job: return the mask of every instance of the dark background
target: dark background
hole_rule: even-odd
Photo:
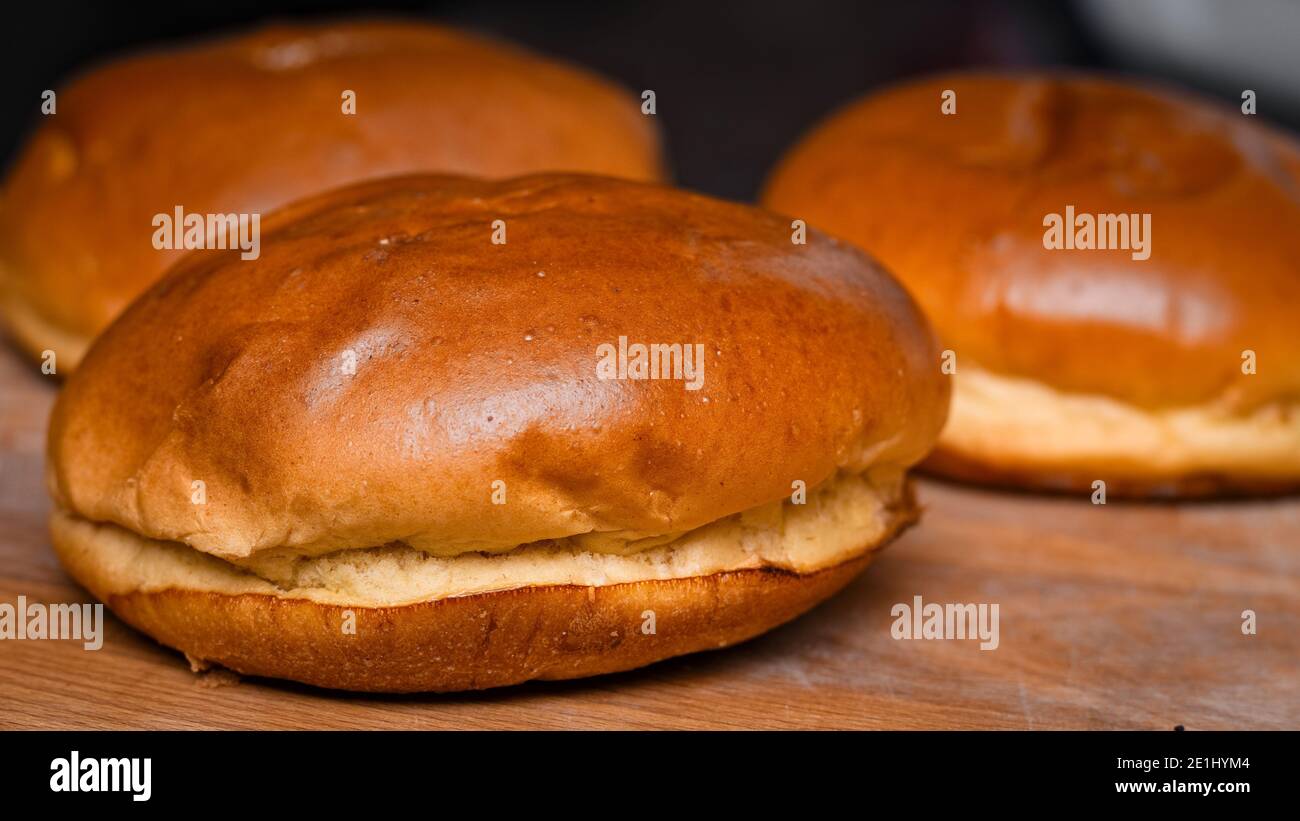
[[[913,75],[964,66],[1068,65],[1139,73],[1196,87],[1238,106],[1242,88],[1257,90],[1260,117],[1295,127],[1300,123],[1300,3],[1295,0],[1077,0],[1073,2],[908,0],[890,3],[847,0],[661,0],[657,2],[546,2],[519,0],[372,3],[219,1],[166,4],[34,2],[5,9],[0,48],[0,160],[6,166],[20,140],[37,119],[41,91],[108,57],[152,44],[238,29],[265,20],[362,13],[416,16],[487,31],[595,69],[635,90],[654,89],[678,183],[727,198],[750,199],[782,151],[822,116],[865,91]]]

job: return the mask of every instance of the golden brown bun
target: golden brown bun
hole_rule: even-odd
[[[1054,486],[1062,473],[1080,473],[1071,482],[1105,478],[1141,494],[1145,485],[1161,493],[1172,485],[1217,489],[1296,486],[1300,481],[1300,425],[1292,421],[1250,465],[1216,464],[1215,424],[1236,425],[1256,414],[1293,420],[1300,411],[1300,336],[1293,327],[1300,298],[1300,150],[1294,140],[1258,125],[1254,118],[1170,91],[1077,74],[1030,75],[967,73],[934,77],[887,90],[846,107],[793,148],[770,177],[763,203],[855,243],[880,260],[914,294],[957,359],[953,417],[939,447],[951,457],[933,466],[961,463],[1022,475],[1024,484]],[[1037,414],[1061,420],[1053,435],[1068,440],[1076,401],[1109,400],[1124,406],[1123,413],[1144,414],[1150,449],[1112,460],[1101,441],[1090,465],[1083,445],[1056,458],[1040,454],[1044,426],[1017,425],[1024,408],[963,400],[963,371],[969,367],[1008,380],[1028,380],[1057,393],[1064,404]],[[1078,213],[1151,213],[1151,258],[1134,261],[1129,250],[1046,250],[1044,216],[1063,213],[1068,204]],[[1169,413],[1202,412],[1206,425],[1170,424]],[[955,91],[957,114],[941,114],[941,93]],[[1243,374],[1243,351],[1255,351],[1258,373]],[[984,403],[980,419],[964,418],[962,408]]]
[[[857,250],[816,235],[806,246],[792,245],[787,221],[767,212],[653,185],[582,176],[544,175],[497,182],[420,175],[361,184],[299,202],[265,221],[260,259],[241,261],[237,252],[190,255],[99,337],[53,410],[49,438],[50,489],[60,506],[94,521],[114,522],[146,537],[180,541],[231,561],[284,550],[307,554],[399,541],[433,551],[449,545],[484,551],[589,532],[666,535],[789,496],[796,479],[812,489],[838,472],[901,472],[928,453],[946,416],[948,380],[939,373],[937,344],[919,311],[898,284]],[[680,380],[598,380],[598,345],[641,343],[704,345],[704,383],[693,392]],[[507,504],[493,504],[493,481],[504,481]],[[491,242],[497,219],[506,222],[506,245]],[[205,482],[206,504],[191,503],[195,480]]]
[[[87,73],[58,93],[56,114],[47,117],[15,162],[0,192],[0,314],[20,343],[34,353],[55,349],[60,373],[72,371],[92,337],[183,253],[152,246],[153,216],[181,206],[189,213],[263,213],[298,198],[361,179],[425,170],[498,177],[553,170],[579,171],[648,180],[661,179],[663,168],[657,131],[633,95],[590,74],[502,43],[431,25],[391,22],[347,22],[269,27],[240,36],[129,57]],[[356,115],[342,113],[344,90],[356,93]]]
[[[49,484],[57,506],[52,530],[64,565],[125,618],[171,646],[242,671],[356,690],[460,689],[625,669],[669,656],[743,640],[792,617],[835,591],[916,514],[902,475],[932,447],[946,416],[949,382],[939,373],[937,341],[905,291],[861,252],[814,232],[807,245],[792,244],[789,222],[775,214],[654,185],[577,175],[542,175],[495,182],[438,176],[393,177],[318,195],[266,218],[260,258],[243,262],[237,252],[189,255],[99,337],[55,404],[49,434]],[[598,347],[624,336],[637,343],[704,345],[703,381],[597,379]],[[352,601],[364,630],[347,642],[335,622]],[[629,634],[647,608],[661,621],[657,639]],[[558,569],[589,581],[581,585],[545,583]],[[810,489],[806,505],[790,511],[796,481]],[[506,243],[493,244],[495,220],[505,221]],[[423,599],[405,577],[430,580]],[[204,482],[205,503],[194,504],[195,481]]]

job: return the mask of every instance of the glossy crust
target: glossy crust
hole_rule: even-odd
[[[1295,306],[1300,303],[1300,152],[1295,141],[1259,125],[1255,119],[1175,92],[1077,74],[1031,75],[968,73],[937,76],[887,90],[851,104],[817,128],[789,152],[768,180],[763,203],[862,246],[892,271],[916,296],[947,345],[963,360],[997,373],[1030,378],[1064,391],[1109,396],[1147,409],[1224,402],[1244,411],[1269,402],[1300,399],[1300,337],[1295,328]],[[1079,213],[1151,213],[1151,259],[1135,262],[1128,251],[1045,250],[1044,215],[1062,212],[1069,204]],[[940,113],[941,92],[956,91],[957,115]],[[1242,375],[1242,351],[1257,352],[1258,373]]]
[[[656,126],[641,114],[636,96],[581,70],[475,35],[418,23],[356,22],[272,26],[234,37],[124,58],[89,72],[58,92],[56,114],[45,117],[0,187],[0,315],[20,343],[36,355],[48,347],[58,353],[60,374],[74,369],[90,339],[177,259],[181,252],[152,248],[153,216],[181,206],[189,213],[262,213],[301,197],[361,179],[423,170],[500,177],[551,170],[580,171],[649,180],[662,178],[663,166]],[[356,94],[356,115],[342,113],[344,90]]]
[[[892,279],[856,250],[815,234],[807,246],[791,244],[789,222],[773,214],[663,187],[594,177],[547,175],[497,182],[426,176],[385,180],[320,195],[267,219],[260,260],[241,261],[237,254],[192,256],[137,302],[97,342],[61,394],[51,418],[48,465],[51,490],[60,507],[92,521],[115,523],[146,537],[177,541],[231,561],[284,552],[307,554],[401,542],[424,549],[488,550],[591,532],[637,536],[680,532],[789,496],[796,479],[812,489],[837,472],[900,474],[930,450],[946,417],[949,384],[937,369],[938,347],[918,309]],[[688,390],[682,380],[600,380],[596,376],[597,347],[621,336],[634,342],[702,344],[706,363],[701,390]],[[507,224],[507,243],[491,243],[496,219]],[[193,504],[194,481],[203,481],[206,503]],[[504,482],[507,504],[493,504],[497,481]]]
[[[855,102],[817,128],[789,152],[767,182],[763,203],[857,244],[882,261],[915,295],[957,361],[956,394],[962,395],[962,368],[1037,382],[1065,399],[1112,399],[1140,415],[1191,409],[1233,424],[1259,411],[1285,420],[1300,412],[1300,335],[1295,332],[1295,307],[1300,301],[1300,150],[1295,141],[1242,114],[1169,90],[1086,75],[961,73],[901,85]],[[1005,447],[961,451],[947,432],[926,468],[949,476],[1038,488],[1085,489],[1102,477],[1116,495],[1173,496],[1282,491],[1300,486],[1296,436],[1256,470],[1211,469],[1172,474],[1145,464],[1163,461],[1164,452],[1129,453],[1122,464],[1047,463],[1030,457],[1042,425]],[[1071,205],[1078,213],[1151,214],[1151,258],[1134,261],[1130,250],[1046,250],[1044,218]],[[962,401],[954,401],[953,428],[989,423],[1013,433],[1023,408],[1011,402],[982,419],[962,419]],[[957,114],[941,114],[942,93],[955,91]],[[1255,352],[1256,373],[1243,374],[1243,352]],[[1068,441],[1077,434],[1064,423],[1054,435]]]
[[[682,654],[725,647],[748,639],[796,617],[838,591],[870,562],[873,545],[861,556],[815,573],[799,574],[773,569],[743,570],[700,577],[598,586],[550,586],[512,589],[396,607],[348,608],[295,599],[249,594],[232,595],[193,589],[116,592],[93,562],[94,552],[63,543],[69,531],[54,530],[54,544],[63,564],[74,577],[128,623],[200,663],[215,663],[244,674],[288,679],[327,688],[379,692],[458,691],[510,685],[534,679],[568,679],[631,669]],[[899,511],[898,529],[916,519],[915,507]],[[346,610],[355,617],[355,634],[342,631]],[[654,613],[655,633],[643,633],[647,610]]]

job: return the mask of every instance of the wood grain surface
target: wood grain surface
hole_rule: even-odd
[[[1017,495],[922,481],[923,519],[838,596],[785,628],[736,648],[669,661],[639,671],[577,682],[541,683],[475,694],[397,697],[347,695],[225,674],[193,675],[182,657],[109,617],[102,649],[89,652],[73,641],[0,641],[0,728],[835,728],[1300,728],[1300,499],[1172,505],[1092,504],[1086,499]],[[45,420],[58,385],[3,347],[0,351],[0,601],[88,602],[89,598],[63,574],[48,545],[42,457]],[[999,649],[982,652],[977,641],[892,640],[890,607],[918,595],[928,602],[998,603],[1000,619]],[[1257,613],[1258,634],[1243,636],[1241,614],[1248,609]]]

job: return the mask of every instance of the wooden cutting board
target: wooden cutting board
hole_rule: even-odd
[[[0,727],[7,728],[1087,728],[1300,728],[1300,500],[1138,505],[990,492],[924,480],[919,491],[927,509],[921,524],[903,536],[840,595],[790,625],[740,647],[673,660],[639,671],[577,682],[539,683],[476,694],[394,697],[348,695],[224,674],[193,675],[181,656],[110,618],[102,650],[86,651],[79,642],[0,641]],[[0,349],[0,602],[90,600],[61,570],[48,545],[42,459],[45,419],[58,386],[4,347]],[[999,604],[1000,647],[981,651],[977,641],[912,641],[891,639],[891,607],[920,595],[925,602]],[[1256,611],[1258,634],[1242,635],[1243,610]]]

